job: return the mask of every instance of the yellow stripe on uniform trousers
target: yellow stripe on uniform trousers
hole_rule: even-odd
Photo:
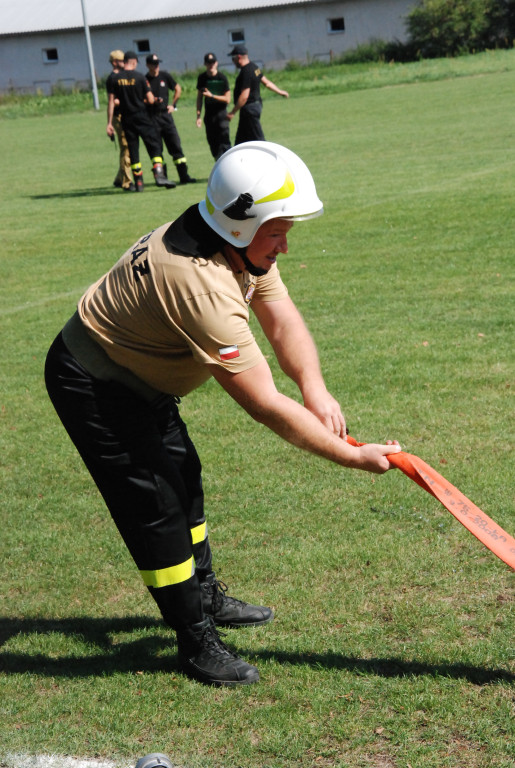
[[[156,570],[140,570],[145,586],[158,588],[177,584],[186,581],[192,577],[195,571],[195,565],[193,556],[183,563],[165,568]]]
[[[207,522],[205,522],[191,529],[192,544],[194,545],[199,543],[203,541],[207,538]]]

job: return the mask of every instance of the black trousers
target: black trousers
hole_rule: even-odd
[[[214,111],[213,113],[205,112],[204,121],[206,132],[206,137],[213,157],[216,160],[231,147],[229,121],[226,109]]]
[[[160,136],[172,158],[175,162],[184,158],[184,154],[182,148],[179,135],[175,123],[171,114],[166,111],[153,114],[152,119]]]
[[[122,117],[122,125],[128,145],[131,163],[132,166],[140,162],[139,145],[140,136],[151,160],[156,157],[162,157],[162,146],[160,138],[155,126],[151,118],[145,113],[127,117]]]
[[[57,413],[101,493],[116,525],[163,617],[170,626],[178,630],[203,619],[199,583],[212,570],[211,555],[205,522],[200,460],[179,414],[176,397],[164,395],[149,403],[121,384],[95,379],[71,355],[59,334],[49,350],[45,368],[45,379],[48,393]]]
[[[262,106],[262,102],[254,102],[245,106],[240,110],[239,117],[238,127],[235,139],[235,145],[249,141],[260,140],[264,142],[265,138],[260,121]]]

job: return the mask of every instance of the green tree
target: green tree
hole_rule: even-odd
[[[488,37],[486,41],[485,47],[489,47],[512,48],[515,38],[515,0],[494,0],[490,5],[491,7],[487,13],[488,23]]]
[[[500,5],[498,0],[424,0],[407,15],[407,27],[411,45],[415,48],[421,58],[452,56],[484,49],[485,43],[489,38],[489,25],[494,6]]]

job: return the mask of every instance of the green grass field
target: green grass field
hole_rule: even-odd
[[[51,754],[111,759],[126,767],[153,750],[166,753],[176,765],[192,768],[512,768],[515,763],[514,574],[461,526],[439,503],[397,471],[379,477],[335,467],[296,450],[253,422],[212,382],[183,400],[182,412],[203,461],[208,516],[217,572],[236,596],[274,606],[277,620],[263,629],[228,631],[226,641],[260,669],[261,683],[241,690],[210,690],[178,673],[173,635],[163,625],[91,481],[57,419],[44,389],[42,372],[47,349],[82,294],[138,237],[203,197],[211,161],[203,131],[195,129],[193,102],[186,97],[175,117],[191,171],[202,183],[168,191],[154,188],[146,155],[142,154],[148,186],[143,195],[127,195],[112,188],[118,157],[105,135],[105,111],[77,111],[1,120],[3,154],[1,238],[0,325],[4,351],[0,368],[1,579],[0,584],[0,765],[15,768],[21,755]],[[367,442],[393,438],[436,468],[506,530],[514,534],[514,294],[515,50],[501,55],[429,63],[422,78],[423,64],[355,70],[354,86],[339,87],[337,80],[319,93],[295,89],[296,72],[283,74],[292,99],[267,97],[263,117],[266,136],[297,151],[311,169],[326,210],[324,217],[294,226],[280,269],[318,344],[329,389],[341,400],[352,435]],[[280,390],[298,396],[269,357]]]

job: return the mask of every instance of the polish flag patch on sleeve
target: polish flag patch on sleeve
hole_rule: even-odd
[[[219,348],[220,359],[224,361],[239,357],[240,353],[237,345],[233,345],[223,348]]]

